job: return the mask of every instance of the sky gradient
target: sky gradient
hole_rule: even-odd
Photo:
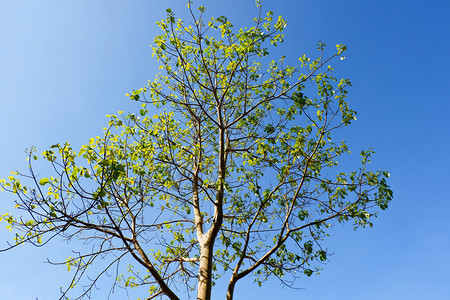
[[[450,210],[449,179],[450,97],[448,91],[450,84],[449,1],[397,1],[265,0],[264,8],[284,17],[288,23],[285,42],[274,54],[274,58],[284,55],[293,62],[304,53],[313,56],[319,39],[329,45],[331,54],[336,43],[345,43],[349,50],[344,61],[332,64],[338,72],[353,82],[348,101],[358,113],[358,120],[340,133],[347,141],[357,161],[360,150],[373,147],[375,151],[373,169],[383,168],[390,171],[394,198],[388,210],[381,213],[372,228],[353,231],[351,226],[335,226],[326,244],[333,254],[320,275],[302,279],[297,284],[302,290],[282,289],[276,280],[261,288],[248,288],[249,279],[236,287],[236,299],[282,299],[306,299],[361,300],[390,299],[450,299],[448,284],[450,280],[450,229],[448,214]],[[157,73],[157,63],[151,56],[150,42],[159,31],[155,23],[164,17],[166,8],[171,7],[177,17],[187,17],[185,1],[126,0],[35,1],[0,1],[0,126],[2,133],[0,152],[0,178],[6,178],[12,170],[26,168],[24,149],[34,145],[42,152],[50,145],[69,141],[77,148],[101,132],[107,121],[106,115],[122,110],[134,112],[140,107],[124,95],[132,90],[143,87]],[[59,299],[59,286],[66,284],[70,275],[65,268],[42,263],[48,258],[67,258],[72,246],[60,240],[38,249],[26,245],[13,251],[0,253],[1,268],[0,283],[1,299]],[[209,16],[226,15],[237,28],[250,25],[250,19],[258,13],[252,0],[203,1]],[[0,192],[0,214],[13,211],[13,195]],[[5,240],[11,237],[2,222],[0,233],[0,248],[6,245]],[[214,299],[224,299],[223,287],[218,286]],[[94,299],[105,299],[104,291],[96,291]],[[116,293],[110,299],[128,299],[122,294]]]

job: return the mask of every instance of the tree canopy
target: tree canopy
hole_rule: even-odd
[[[336,139],[334,133],[356,119],[346,100],[350,81],[334,77],[331,62],[344,58],[345,45],[336,45],[336,53],[326,56],[327,46],[319,41],[317,58],[300,55],[298,67],[288,65],[284,56],[274,61],[269,52],[282,44],[287,23],[282,17],[274,17],[272,12],[263,13],[261,6],[252,26],[236,30],[226,17],[206,18],[204,6],[195,10],[189,2],[190,22],[179,20],[169,8],[166,18],[158,23],[163,33],[154,39],[153,54],[160,63],[161,73],[145,87],[131,92],[128,97],[141,103],[139,114],[120,112],[111,116],[102,136],[94,137],[76,152],[69,143],[52,145],[41,157],[53,167],[47,176],[37,176],[33,163],[40,158],[35,148],[28,149],[29,163],[27,172],[16,171],[7,179],[0,182],[2,188],[15,194],[17,213],[7,213],[1,217],[16,234],[15,241],[7,250],[28,242],[41,247],[53,238],[80,239],[88,243],[73,250],[75,254],[62,263],[74,274],[62,296],[67,298],[73,288],[79,297],[89,296],[97,280],[107,272],[114,273],[115,285],[127,288],[148,286],[147,300],[159,297],[171,299],[187,298],[210,299],[214,282],[228,281],[227,295],[214,296],[233,299],[235,287],[243,277],[251,276],[259,287],[273,277],[290,286],[301,276],[311,276],[329,256],[323,242],[333,224],[351,222],[356,227],[372,226],[372,220],[379,210],[386,209],[393,194],[386,182],[389,172],[368,168],[373,150],[361,151],[361,166],[353,171],[337,164],[341,156],[350,153],[345,142]],[[88,267],[95,264],[101,257],[109,262],[92,276]],[[122,260],[135,261],[128,269],[116,271]]]

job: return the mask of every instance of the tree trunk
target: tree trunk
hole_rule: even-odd
[[[237,281],[234,275],[233,275],[229,283],[226,296],[226,300],[232,300],[234,295],[234,290],[236,282]]]
[[[223,221],[223,209],[224,187],[224,183],[226,171],[225,129],[221,128],[220,131],[220,151],[219,174],[218,179],[219,185],[216,196],[214,213],[214,217],[210,229],[204,234],[199,235],[202,226],[197,227],[197,235],[199,239],[200,249],[200,258],[198,280],[197,300],[211,300],[212,280],[212,275],[213,253],[214,243]],[[194,186],[194,190],[196,194],[197,206],[198,204],[198,187],[196,182]],[[203,226],[203,221],[200,219],[195,223],[201,222]],[[221,119],[220,112],[219,108],[219,119]]]
[[[207,236],[205,244],[201,245],[201,253],[200,257],[198,285],[197,296],[197,300],[211,300],[212,276],[212,263],[213,243],[210,242],[210,236]]]

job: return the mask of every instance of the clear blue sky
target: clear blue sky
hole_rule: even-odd
[[[346,43],[349,49],[346,60],[334,66],[354,83],[350,93],[350,102],[358,112],[358,121],[342,132],[356,155],[363,148],[374,147],[376,153],[374,167],[389,169],[395,198],[389,209],[381,214],[372,229],[353,231],[351,226],[337,226],[326,244],[334,254],[320,275],[298,281],[301,291],[282,289],[276,281],[263,288],[241,284],[237,286],[237,299],[363,299],[450,299],[450,255],[449,194],[450,144],[450,61],[449,20],[450,4],[449,0],[407,1],[315,0],[265,0],[265,8],[285,17],[288,22],[286,42],[280,53],[294,60],[303,53],[312,53],[319,39],[333,47],[338,43]],[[153,79],[156,69],[149,45],[154,35],[159,34],[155,22],[163,18],[165,9],[170,6],[180,18],[186,16],[185,1],[134,0],[128,1],[107,0],[47,1],[0,1],[0,125],[1,131],[0,164],[0,178],[6,177],[12,169],[26,169],[24,149],[34,145],[43,150],[50,145],[68,140],[78,147],[99,133],[107,120],[104,115],[120,110],[135,111],[138,104],[129,101],[124,94],[133,89],[143,87],[149,79]],[[60,285],[66,284],[69,274],[65,268],[43,264],[47,257],[65,258],[69,255],[70,245],[60,241],[40,249],[27,247],[0,254],[0,299],[58,299]],[[212,0],[204,4],[212,16],[225,15],[238,27],[247,25],[256,12],[252,0]],[[12,195],[0,193],[0,213],[12,211]],[[0,246],[9,236],[8,230],[0,230]],[[99,290],[93,299],[105,299],[106,295]],[[110,299],[128,299],[118,294]],[[224,299],[224,293],[216,295],[215,299]]]

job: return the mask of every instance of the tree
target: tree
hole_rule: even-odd
[[[181,288],[199,299],[211,299],[213,283],[224,277],[229,280],[226,298],[233,299],[235,286],[243,277],[252,276],[259,286],[274,276],[287,286],[303,275],[309,276],[319,270],[320,263],[326,261],[328,253],[321,242],[335,223],[353,222],[355,227],[372,226],[372,217],[388,206],[393,194],[386,182],[388,172],[368,170],[372,150],[362,151],[362,166],[353,172],[337,166],[339,158],[350,151],[344,141],[335,143],[333,133],[355,119],[356,112],[350,109],[346,101],[350,80],[334,78],[331,61],[342,57],[347,47],[338,44],[336,54],[325,57],[325,43],[318,43],[319,56],[315,59],[302,55],[298,67],[286,65],[284,56],[277,61],[268,59],[269,50],[283,42],[286,21],[270,12],[263,16],[261,7],[252,27],[235,30],[226,17],[204,19],[205,7],[199,7],[197,14],[188,3],[193,25],[187,25],[168,8],[167,18],[158,23],[164,34],[155,37],[153,51],[164,72],[146,87],[132,92],[130,98],[142,103],[139,113],[112,115],[102,137],[93,138],[77,152],[67,143],[54,145],[42,153],[54,171],[46,177],[36,175],[33,164],[38,158],[35,147],[28,150],[29,164],[27,173],[15,172],[1,186],[16,195],[16,206],[24,215],[3,214],[2,218],[16,233],[15,242],[7,250],[28,242],[40,247],[55,237],[84,240],[89,244],[61,263],[74,270],[73,280],[63,292],[62,298],[84,278],[98,258],[108,258],[108,265],[84,286],[79,299],[89,295],[98,278],[117,267],[122,260],[131,259],[135,265],[124,274],[117,273],[115,284],[125,287],[149,286],[148,300],[159,296],[179,300]]]

